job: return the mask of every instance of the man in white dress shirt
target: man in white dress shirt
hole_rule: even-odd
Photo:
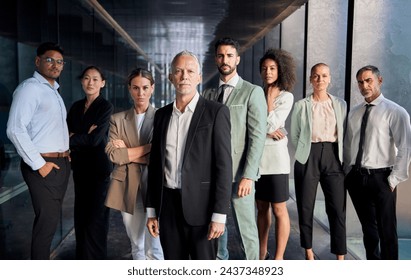
[[[396,185],[408,179],[408,171],[411,155],[411,136],[410,117],[406,110],[397,104],[385,98],[381,92],[382,77],[378,68],[369,64],[359,70],[356,75],[359,89],[365,101],[353,108],[349,114],[347,132],[344,143],[344,160],[347,174],[345,183],[362,226],[363,238],[367,259],[398,259],[398,243],[396,215],[396,200],[397,194]]]
[[[64,68],[63,49],[55,43],[46,42],[39,45],[34,61],[36,69],[32,77],[25,80],[17,87],[13,94],[13,101],[10,109],[7,127],[7,135],[21,157],[21,171],[30,193],[35,216],[32,230],[31,251],[31,259],[36,260],[50,259],[50,249],[61,215],[63,201],[68,184],[71,168],[69,157],[69,133],[66,120],[67,114],[64,102],[59,92],[59,85],[57,81]]]

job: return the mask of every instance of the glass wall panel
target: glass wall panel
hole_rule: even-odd
[[[64,48],[66,64],[59,80],[61,94],[68,110],[74,101],[84,98],[78,76],[85,67],[92,64],[101,67],[107,77],[106,86],[102,93],[104,97],[113,103],[117,112],[131,107],[125,82],[129,71],[133,68],[139,66],[148,67],[139,60],[136,51],[132,49],[115,33],[113,29],[96,16],[93,10],[85,6],[82,1],[72,0],[43,0],[39,1],[23,0],[5,0],[0,3],[0,62],[0,259],[29,259],[31,234],[34,215],[28,190],[20,172],[20,159],[6,135],[6,125],[13,92],[19,83],[32,76],[35,69],[34,61],[36,48],[43,41],[56,41]],[[64,200],[62,217],[51,247],[55,248],[73,228],[73,214],[74,196],[72,179],[70,178],[69,187]],[[164,82],[159,79],[158,83]]]
[[[410,27],[411,2],[404,0],[357,0],[355,4],[353,51],[352,71],[354,76],[357,70],[363,66],[370,64],[377,66],[380,70],[384,79],[382,87],[382,91],[385,96],[404,107],[411,113],[411,31]],[[356,81],[353,76],[351,88],[352,94],[352,105],[356,105],[362,101],[362,97],[359,93]]]
[[[305,36],[304,32],[305,24],[305,6],[302,6],[286,19],[282,22],[281,27],[281,48],[291,53],[295,60],[297,67],[297,82],[293,91],[295,102],[303,97],[303,77],[305,73],[304,64],[304,44]]]
[[[281,26],[283,24],[279,24],[268,32],[264,38],[262,39],[264,42],[264,51],[270,48],[280,48],[280,44]]]
[[[306,95],[312,94],[312,88],[309,81],[310,71],[311,67],[316,64],[322,62],[330,66],[331,74],[331,84],[329,88],[329,93],[339,97],[344,98],[345,71],[346,53],[347,21],[348,5],[348,1],[344,0],[331,0],[327,1],[317,0],[310,0],[308,4],[307,47]]]
[[[3,37],[0,37],[0,49],[2,50],[0,53],[0,143],[7,143],[7,138],[5,133],[6,129],[6,125],[9,107],[11,105],[12,97],[12,93],[17,82],[17,77],[18,75],[16,67],[10,67],[10,65],[16,65],[17,60],[16,53],[16,44],[14,40]]]
[[[303,85],[304,81],[303,78],[305,73],[304,64],[304,43],[305,37],[304,33],[305,23],[305,13],[306,7],[302,6],[286,19],[281,23],[281,30],[280,47],[285,50],[292,54],[296,64],[296,72],[297,80],[293,92],[295,102],[303,98]],[[290,176],[292,183],[294,177],[293,170],[295,149],[289,140],[288,148],[291,160],[291,171]],[[286,129],[290,132],[290,116],[286,122]],[[289,191],[293,194],[293,190]],[[293,182],[291,185],[293,189]]]

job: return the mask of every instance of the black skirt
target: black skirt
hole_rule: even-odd
[[[289,174],[277,174],[273,175],[262,175],[259,179],[255,184],[256,191],[255,194],[255,199],[258,200],[265,201],[273,203],[278,203],[286,201],[289,199]]]

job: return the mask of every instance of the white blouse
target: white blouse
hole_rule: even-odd
[[[332,101],[330,98],[324,101],[316,101],[312,99],[313,108],[312,106],[312,143],[327,142],[337,142],[337,126],[335,114],[332,103]]]

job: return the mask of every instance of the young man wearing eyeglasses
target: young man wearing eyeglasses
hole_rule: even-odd
[[[51,243],[57,227],[61,211],[61,207],[66,190],[70,173],[69,148],[69,134],[66,121],[66,110],[63,100],[58,91],[59,85],[56,80],[60,75],[64,65],[63,51],[59,45],[48,42],[42,44],[38,47],[35,59],[36,70],[31,78],[25,80],[17,87],[13,94],[13,101],[10,109],[7,127],[7,135],[15,147],[22,159],[21,164],[21,171],[24,179],[29,189],[35,214],[32,236],[31,253],[31,259],[49,259]]]

